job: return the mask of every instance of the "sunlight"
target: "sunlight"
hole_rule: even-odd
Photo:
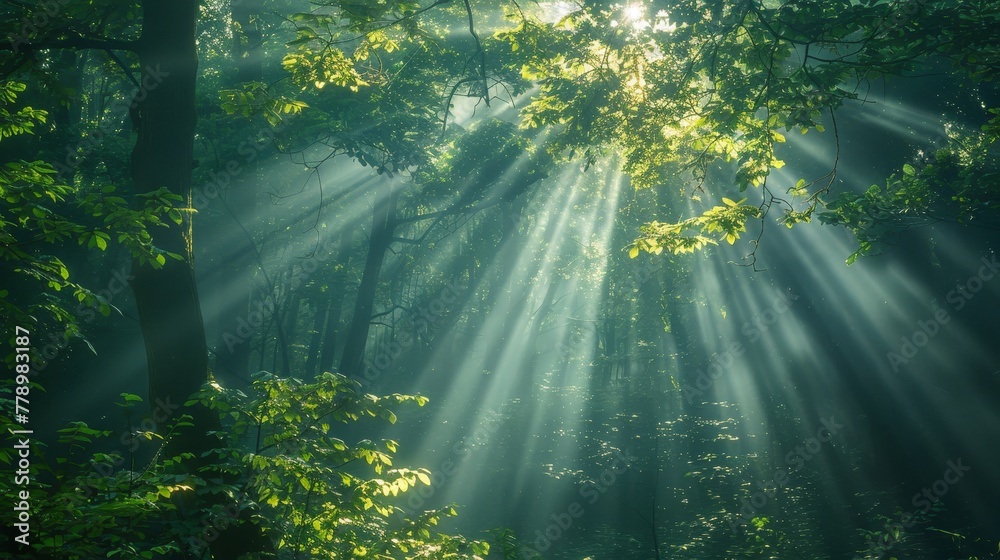
[[[0,23],[12,43],[0,56],[0,317],[8,327],[6,399],[0,427],[15,437],[0,457],[17,475],[0,478],[0,492],[19,496],[1,517],[17,536],[17,558],[413,558],[553,560],[993,558],[1000,433],[1000,356],[995,341],[1000,290],[1000,115],[994,51],[1000,11],[968,10],[954,2],[850,2],[850,13],[831,2],[672,3],[643,0],[550,0],[522,3],[362,3],[165,0],[103,4],[100,30],[79,17],[93,2],[63,0],[55,12],[39,2],[9,2]]]
[[[626,6],[623,10],[623,14],[625,21],[633,24],[641,21],[645,15],[645,9],[643,5],[639,3],[634,3]]]
[[[584,417],[578,411],[558,409],[563,398],[552,392],[567,386],[588,387],[593,381],[585,372],[569,367],[569,361],[586,363],[593,350],[592,344],[580,344],[575,323],[587,324],[597,316],[601,299],[599,291],[609,251],[607,244],[622,187],[622,176],[608,172],[603,183],[612,187],[606,196],[596,198],[583,183],[591,177],[574,168],[561,173],[550,188],[539,192],[528,205],[538,208],[537,217],[523,241],[509,240],[488,266],[487,278],[496,277],[506,285],[509,296],[484,322],[477,337],[483,344],[467,352],[461,364],[448,363],[447,353],[426,367],[422,376],[429,380],[448,371],[467,372],[452,383],[442,402],[468,404],[460,409],[443,408],[435,415],[434,428],[427,433],[421,448],[446,450],[468,440],[468,433],[476,433],[475,444],[467,449],[477,463],[491,454],[486,447],[490,433],[481,422],[500,414],[512,404],[528,398],[536,404],[522,420],[528,433],[542,433],[554,421],[562,432],[576,434]],[[479,468],[464,467],[453,475],[446,487],[435,490],[434,502],[446,503],[484,485]],[[568,438],[556,449],[539,448],[540,441],[532,436],[519,451],[524,462],[571,461],[578,453]],[[585,258],[591,247],[597,260],[588,278],[564,278],[558,270],[568,253],[575,259]],[[509,479],[512,495],[527,497],[533,479],[520,471]],[[550,331],[541,328],[542,314],[551,314],[548,304],[562,311],[556,327]],[[591,215],[577,220],[561,209],[568,207],[586,207]],[[555,386],[529,397],[525,389],[544,380]],[[534,496],[536,504],[558,503],[558,496]],[[425,461],[432,465],[442,460],[441,453],[426,455]]]
[[[552,24],[560,21],[566,16],[579,10],[580,6],[576,2],[561,0],[558,1],[544,2],[537,3],[540,10],[539,18],[545,23]]]

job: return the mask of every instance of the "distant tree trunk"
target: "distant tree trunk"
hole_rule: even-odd
[[[302,375],[304,379],[312,378],[318,373],[317,368],[319,361],[323,344],[324,334],[324,328],[327,316],[332,306],[332,300],[333,294],[325,294],[323,300],[315,303],[313,313],[313,319],[307,351],[306,361]]]
[[[323,335],[319,354],[318,373],[331,371],[335,360],[338,339],[337,335],[343,307],[343,294],[333,294],[325,319],[323,330]]]
[[[58,69],[59,81],[61,85],[79,93],[82,88],[83,68],[87,56],[86,52],[81,53],[74,50],[67,49],[59,52]],[[53,122],[58,129],[64,130],[78,124],[82,116],[82,98],[78,99],[67,99],[65,103],[58,106],[55,110],[53,116]]]
[[[375,297],[384,257],[391,243],[396,224],[396,206],[399,193],[391,181],[387,180],[384,187],[389,191],[386,196],[377,198],[374,209],[367,259],[358,293],[350,328],[345,341],[345,346],[340,365],[340,373],[349,376],[360,376],[363,372],[363,362]]]
[[[528,320],[527,337],[527,359],[517,380],[517,386],[514,391],[516,396],[530,397],[536,380],[531,374],[536,371],[539,360],[539,351],[532,346],[540,337],[543,320],[549,313],[556,295],[555,284],[550,282],[546,287],[545,293],[539,306]],[[558,369],[557,378],[553,379],[553,384],[561,388],[566,383],[566,369]]]
[[[615,335],[615,327],[616,315],[609,310],[603,321],[602,329],[603,351],[601,373],[601,386],[605,387],[609,386],[613,378],[616,365],[617,343],[617,339]]]
[[[289,302],[284,308],[283,327],[280,332],[282,336],[283,340],[281,351],[281,369],[282,375],[287,376],[291,375],[291,362],[289,354],[291,342],[295,340],[299,314],[302,302],[301,293],[290,293]]]
[[[347,280],[347,270],[350,264],[350,257],[354,242],[354,228],[345,228],[341,234],[337,262],[339,266],[333,274],[330,305],[327,312],[323,333],[322,346],[319,356],[319,373],[327,372],[332,370],[337,350],[338,336],[337,336],[344,304],[344,296]]]

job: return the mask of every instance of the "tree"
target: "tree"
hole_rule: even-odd
[[[134,195],[138,201],[162,191],[184,202],[174,221],[165,223],[151,238],[160,268],[149,267],[142,254],[135,254],[131,284],[145,341],[151,406],[172,412],[182,405],[208,380],[207,347],[193,271],[191,225],[191,180],[196,109],[194,101],[198,62],[195,41],[198,1],[144,0],[141,5],[142,29],[136,39],[95,38],[88,35],[89,28],[75,29],[71,23],[53,21],[51,26],[10,47],[23,62],[51,48],[121,50],[135,53],[142,73],[133,80],[140,86],[129,108],[137,138],[130,161]],[[187,451],[199,456],[214,446],[214,437],[205,433],[219,427],[218,419],[207,410],[195,407],[189,411],[196,427],[176,435],[169,443],[171,452]],[[216,556],[235,558],[245,550],[246,542],[233,530],[213,544]],[[24,9],[25,22],[39,10]],[[134,4],[121,7],[117,14],[135,9]]]
[[[554,18],[517,12],[514,27],[499,33],[512,49],[511,63],[541,89],[523,111],[524,127],[550,126],[557,130],[549,149],[570,159],[580,152],[589,164],[610,148],[624,153],[623,170],[638,188],[661,186],[686,176],[700,192],[713,168],[731,173],[738,191],[760,186],[764,198],[756,208],[727,203],[711,208],[701,216],[672,223],[649,223],[632,246],[632,252],[690,251],[715,241],[712,232],[734,244],[750,219],[763,219],[776,204],[786,225],[809,221],[834,183],[839,159],[835,153],[829,174],[782,187],[787,196],[776,194],[779,187],[767,181],[771,171],[784,165],[777,152],[788,131],[805,133],[832,125],[836,136],[836,111],[862,99],[875,80],[907,76],[920,63],[940,58],[969,80],[994,81],[997,73],[997,7],[990,3],[852,1],[776,3],[691,0],[672,4],[668,10],[646,13],[644,6],[585,2]]]

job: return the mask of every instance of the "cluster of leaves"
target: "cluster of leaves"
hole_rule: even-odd
[[[56,254],[59,246],[73,243],[104,252],[113,241],[129,250],[139,263],[158,268],[163,266],[168,258],[181,257],[153,246],[150,228],[165,226],[169,222],[180,223],[179,198],[164,188],[141,196],[134,206],[117,194],[114,186],[105,186],[99,189],[85,189],[65,183],[52,165],[45,161],[19,161],[4,162],[0,168],[0,267],[12,273],[20,281],[7,286],[16,291],[0,290],[0,316],[16,324],[29,325],[44,321],[51,326],[63,329],[67,337],[80,335],[80,331],[59,292],[70,293],[77,303],[98,308],[106,316],[110,310],[109,303],[87,288],[73,281],[68,268]],[[14,109],[18,93],[24,91],[24,84],[8,81],[0,83],[0,141],[11,141],[10,137],[32,133],[35,126],[45,124],[49,115],[44,111],[25,107]]]
[[[293,81],[304,89],[312,86],[321,89],[329,84],[356,92],[379,78],[383,69],[381,56],[389,55],[401,49],[402,45],[410,39],[425,36],[417,16],[437,4],[421,7],[419,3],[404,1],[381,2],[368,5],[351,1],[330,0],[316,3],[319,7],[312,11],[293,14],[288,19],[296,28],[296,37],[287,44],[294,49],[283,58],[282,65],[291,75]]]
[[[290,51],[281,63],[298,90],[294,95],[299,102],[286,101],[276,94],[278,112],[298,112],[293,104],[309,102],[310,111],[298,121],[297,134],[315,146],[328,148],[331,156],[346,155],[379,172],[393,174],[423,163],[439,136],[441,103],[449,76],[464,58],[441,42],[444,30],[431,16],[440,17],[444,2],[434,2],[423,6],[413,2],[383,2],[367,5],[337,0],[323,2],[312,12],[294,14],[288,18],[295,29],[295,37],[287,42]],[[223,107],[230,113],[240,111],[246,114],[251,103],[238,93],[229,95]]]
[[[281,95],[273,96],[265,84],[257,82],[242,83],[240,88],[228,89],[220,91],[221,107],[227,114],[238,114],[246,119],[258,115],[263,115],[264,119],[273,127],[278,126],[286,116],[298,115],[309,106],[304,102]]]
[[[1000,126],[1000,110],[993,109],[993,119],[979,131],[968,133],[953,131],[946,146],[938,150],[925,162],[918,165],[904,164],[900,172],[889,176],[884,186],[874,185],[861,194],[843,193],[825,205],[828,210],[819,214],[819,219],[824,223],[848,227],[855,235],[859,247],[847,258],[847,264],[852,264],[861,256],[882,252],[894,244],[898,235],[910,229],[944,221],[993,228],[1000,227],[1000,153],[997,149],[996,141]]]
[[[652,222],[641,227],[641,236],[629,246],[629,257],[636,258],[642,250],[659,256],[664,250],[674,254],[691,253],[711,244],[717,244],[717,240],[710,235],[718,234],[732,246],[740,236],[740,232],[746,232],[746,222],[752,218],[758,218],[762,215],[759,207],[745,204],[746,200],[734,201],[724,197],[722,205],[716,206],[704,212],[699,216],[672,223]]]
[[[941,515],[945,509],[942,501],[935,501],[927,510],[921,509],[907,512],[897,506],[892,516],[876,514],[874,521],[882,527],[876,530],[861,528],[857,530],[866,543],[866,549],[860,552],[855,557],[864,560],[883,558],[890,551],[894,553],[890,560],[912,554],[918,554],[924,550],[925,543],[920,540],[934,533],[951,537],[957,549],[961,549],[968,536],[930,525],[936,520],[941,521]],[[969,557],[973,560],[978,557]]]
[[[16,102],[18,95],[26,90],[26,85],[19,82],[7,81],[0,84],[0,140],[20,135],[33,133],[36,124],[44,123],[47,115],[45,111],[26,106],[12,111],[12,107]]]
[[[539,83],[540,92],[523,112],[525,127],[556,126],[559,130],[551,145],[553,150],[584,151],[588,159],[597,156],[593,146],[612,144],[624,154],[624,168],[638,188],[656,186],[685,169],[702,175],[709,164],[719,159],[738,162],[737,181],[742,189],[761,184],[771,168],[782,164],[773,154],[773,143],[784,140],[777,129],[816,128],[822,109],[854,95],[837,87],[847,76],[847,65],[836,73],[787,64],[799,39],[785,36],[788,29],[804,29],[799,23],[809,18],[827,22],[844,18],[839,6],[815,4],[808,14],[760,9],[753,3],[691,1],[672,6],[670,13],[627,14],[628,7],[584,4],[552,25],[530,16],[521,18],[517,26],[498,34],[511,45],[513,64],[520,65],[524,77]],[[849,32],[844,25],[824,24],[810,40],[818,46]],[[851,11],[866,9],[852,5]]]
[[[513,530],[506,528],[501,528],[490,531],[497,550],[502,556],[503,560],[539,560],[543,557],[529,547],[521,544]]]
[[[94,429],[83,422],[73,422],[58,431],[56,460],[50,461],[47,444],[34,438],[31,442],[30,520],[31,531],[29,543],[32,557],[56,560],[80,560],[98,558],[152,559],[179,552],[179,546],[173,537],[163,531],[164,523],[177,509],[177,496],[190,492],[203,483],[196,477],[180,472],[179,465],[192,458],[189,453],[160,459],[138,469],[132,455],[125,457],[118,451],[94,451],[108,448],[107,441],[111,431]],[[5,433],[24,427],[13,423],[13,398],[8,397],[12,384],[8,381],[0,391],[4,396],[0,420],[0,429]],[[16,496],[25,486],[17,484],[12,476],[0,478],[0,492],[7,496]],[[12,468],[19,457],[11,444],[0,449],[0,462]],[[6,527],[15,527],[18,512],[5,507],[0,517]],[[150,432],[132,433],[121,441],[131,443],[130,439],[160,437]],[[182,415],[164,436],[168,439],[173,430],[190,425]],[[141,399],[133,395],[125,395],[126,400],[118,405],[129,409]]]
[[[395,394],[383,397],[360,393],[360,384],[341,375],[325,373],[308,383],[264,373],[255,377],[252,396],[211,384],[197,397],[203,404],[218,411],[226,421],[225,444],[214,451],[215,461],[205,468],[205,478],[216,481],[238,472],[239,484],[221,485],[212,490],[225,493],[238,503],[255,504],[274,535],[278,553],[294,551],[316,558],[447,558],[475,560],[488,553],[489,544],[443,533],[435,529],[442,519],[456,515],[453,507],[425,511],[408,518],[396,497],[421,485],[431,485],[430,473],[425,469],[393,468],[392,455],[399,445],[392,440],[348,442],[333,435],[334,427],[352,424],[366,418],[379,418],[394,424],[396,417],[392,407],[405,403],[426,404],[424,397]]]

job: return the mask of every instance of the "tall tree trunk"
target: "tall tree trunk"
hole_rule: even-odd
[[[59,81],[61,85],[75,92],[80,92],[82,85],[84,62],[88,54],[67,49],[59,53],[58,62],[58,69]],[[67,99],[66,104],[61,104],[53,111],[53,122],[59,130],[63,131],[78,124],[82,115],[82,98],[77,99]]]
[[[194,134],[196,117],[195,86],[198,65],[195,47],[195,26],[198,0],[144,0],[143,31],[137,48],[143,70],[143,88],[136,93],[138,137],[131,158],[131,171],[137,196],[165,187],[183,198],[190,211]],[[180,255],[180,260],[168,258],[160,271],[146,264],[134,263],[132,287],[135,294],[140,323],[146,345],[151,404],[182,403],[206,381],[208,369],[205,334],[193,271],[191,227],[191,211],[181,212],[183,222],[154,230],[154,243],[159,249]]]
[[[143,31],[136,49],[142,65],[142,87],[136,95],[138,137],[130,160],[136,196],[165,187],[185,200],[188,211],[182,212],[182,222],[155,229],[153,242],[157,248],[182,256],[180,260],[168,258],[161,270],[155,270],[147,264],[134,262],[132,285],[146,348],[151,406],[166,413],[177,413],[190,395],[201,388],[208,378],[207,346],[193,270],[191,207],[194,132],[196,119],[195,88],[198,64],[195,41],[198,0],[143,0]],[[195,406],[181,409],[192,416],[195,426],[171,439],[167,453],[190,452],[196,458],[188,467],[195,469],[207,460],[201,455],[217,445],[219,441],[205,432],[221,428],[218,416],[203,407]],[[213,559],[235,559],[248,552],[265,550],[268,544],[257,526],[246,523],[224,529],[210,546]],[[179,511],[183,517],[213,504],[196,502],[193,496]],[[213,502],[220,503],[226,498],[216,497]]]
[[[279,331],[284,341],[281,350],[281,370],[283,376],[287,376],[291,375],[291,363],[290,354],[291,346],[296,339],[298,323],[298,318],[302,303],[301,292],[297,293],[290,293],[288,303],[284,309],[283,317],[281,318],[283,326]]]
[[[337,348],[337,335],[343,308],[343,282],[340,282],[341,290],[337,293],[332,294],[332,300],[326,316],[323,332],[322,346],[320,350],[318,367],[319,371],[317,373],[327,372],[332,370]]]
[[[339,372],[350,377],[360,376],[363,372],[363,362],[376,291],[385,255],[391,243],[396,226],[396,206],[399,193],[390,179],[385,181],[384,188],[389,191],[386,197],[376,199],[373,216],[368,253],[349,332],[346,339]]]

